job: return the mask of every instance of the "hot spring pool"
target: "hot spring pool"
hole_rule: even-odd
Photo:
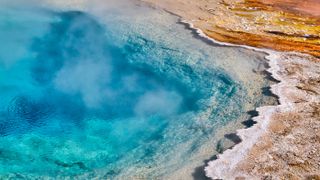
[[[206,52],[206,49],[193,46],[193,41],[201,42],[188,37],[184,40],[182,37],[192,35],[180,25],[175,24],[169,28],[153,26],[142,20],[138,28],[130,24],[136,23],[128,19],[117,20],[113,17],[104,17],[112,19],[102,23],[94,16],[80,11],[55,11],[50,9],[9,7],[0,7],[0,89],[0,177],[85,177],[98,177],[111,178],[124,177],[130,172],[132,176],[139,176],[149,178],[161,177],[165,174],[174,172],[184,165],[194,160],[193,155],[197,154],[205,143],[212,141],[213,134],[220,128],[244,115],[247,110],[245,104],[252,100],[246,87],[222,68],[209,60],[213,54]],[[222,53],[241,54],[235,50],[216,47]],[[152,30],[142,34],[144,26]],[[215,149],[213,145],[208,148]]]

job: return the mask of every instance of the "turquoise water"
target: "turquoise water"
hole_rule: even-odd
[[[78,11],[56,12],[45,9],[11,8],[1,7],[0,13],[0,91],[0,177],[23,175],[37,177],[70,177],[86,175],[115,178],[128,168],[143,167],[156,171],[154,167],[164,167],[157,176],[168,171],[173,171],[188,160],[212,135],[220,127],[244,113],[243,108],[245,89],[228,75],[224,70],[216,67],[208,67],[202,59],[195,55],[196,48],[180,49],[178,44],[168,45],[162,41],[152,39],[132,29],[127,35],[120,28],[129,22],[110,22],[106,25],[99,22],[94,16]],[[165,167],[174,158],[176,166]],[[205,116],[205,123],[200,119]]]

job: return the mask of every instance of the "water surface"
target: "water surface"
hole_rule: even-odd
[[[198,153],[203,145],[212,140],[213,135],[218,129],[242,116],[247,110],[245,105],[250,99],[247,94],[247,89],[238,79],[210,60],[212,55],[203,49],[193,46],[193,42],[187,43],[178,32],[189,34],[182,26],[177,24],[169,28],[156,25],[147,21],[134,22],[131,18],[118,20],[112,13],[102,22],[92,14],[79,11],[59,11],[38,8],[0,7],[0,37],[2,41],[0,48],[0,175],[4,177],[20,175],[34,177],[94,177],[115,178],[132,171],[134,176],[151,178],[160,177],[178,170],[182,166],[193,160],[193,155]],[[240,53],[235,50],[226,49],[225,53]],[[150,28],[155,31],[145,31],[145,28]],[[215,149],[213,144],[210,148]]]

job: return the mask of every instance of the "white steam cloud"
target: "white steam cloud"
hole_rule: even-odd
[[[159,90],[159,91],[148,92],[141,96],[134,110],[135,110],[136,115],[141,116],[147,116],[151,115],[158,114],[165,116],[169,116],[175,114],[179,109],[179,107],[182,101],[182,97],[178,94],[176,92],[172,91]]]
[[[98,107],[102,102],[104,96],[106,96],[107,91],[106,86],[110,79],[110,66],[103,62],[93,62],[89,60],[80,61],[76,64],[68,64],[63,67],[57,74],[56,79],[55,77],[54,83],[57,89],[65,93],[74,94],[80,94],[83,100],[88,107]]]

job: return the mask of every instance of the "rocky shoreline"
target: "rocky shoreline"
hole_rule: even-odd
[[[226,151],[215,161],[211,161],[206,168],[207,176],[213,179],[233,179],[237,178],[260,179],[270,178],[281,179],[306,179],[319,178],[320,160],[320,156],[316,153],[320,148],[320,121],[319,112],[320,98],[319,93],[320,67],[319,60],[313,57],[295,53],[284,53],[274,52],[267,57],[270,63],[270,69],[268,70],[274,78],[281,82],[272,86],[272,92],[278,96],[280,101],[280,106],[258,107],[259,116],[253,119],[258,122],[255,126],[249,129],[239,130],[238,134],[243,141],[232,149]]]
[[[197,2],[194,1],[182,2],[178,0],[174,2],[158,2],[151,0],[145,0],[149,3],[156,7],[162,8],[181,17],[189,23],[191,28],[196,28],[199,35],[210,39],[215,43],[227,45],[244,47],[260,51],[266,52],[270,67],[268,71],[271,73],[272,77],[281,82],[271,87],[271,91],[279,97],[280,105],[263,107],[258,108],[259,116],[253,119],[259,123],[248,129],[238,130],[237,134],[241,137],[242,142],[231,149],[218,156],[217,160],[211,161],[205,169],[207,176],[213,179],[308,179],[320,179],[320,155],[317,153],[320,148],[320,111],[319,107],[320,103],[320,60],[317,58],[319,49],[319,39],[315,38],[310,46],[310,42],[299,42],[302,46],[295,44],[299,41],[295,37],[289,38],[281,33],[277,33],[276,36],[285,36],[280,38],[272,36],[267,42],[255,37],[260,36],[259,31],[264,31],[266,26],[255,25],[254,23],[244,21],[241,26],[248,28],[237,30],[243,33],[237,33],[237,38],[234,36],[229,36],[232,41],[211,33],[212,26],[208,27],[208,24],[215,23],[207,13],[209,1],[204,1]],[[311,55],[302,54],[294,52],[282,52],[264,49],[265,48],[272,48],[276,50],[290,51],[294,51],[311,54]],[[217,3],[218,5],[210,10],[211,12],[219,10],[219,1],[210,1],[212,3]],[[274,18],[271,10],[271,15],[265,14],[265,19]],[[307,22],[311,16],[306,16],[305,21],[300,17],[299,21]],[[223,30],[224,36],[230,33],[230,29]],[[292,31],[299,31],[296,26],[291,26]],[[251,34],[243,39],[239,39],[244,34]],[[266,43],[268,46],[260,46],[259,43]],[[229,16],[224,16],[224,21],[228,20]],[[318,25],[313,24],[312,26],[319,28]],[[251,30],[256,28],[256,32]],[[315,33],[319,33],[316,29]]]
[[[319,110],[315,108],[320,104],[319,90],[320,76],[320,60],[312,56],[293,52],[281,52],[265,49],[260,49],[244,45],[236,45],[220,42],[210,38],[199,29],[195,28],[192,24],[186,21],[181,22],[189,24],[190,28],[194,28],[201,37],[206,38],[214,43],[227,46],[237,46],[267,53],[266,59],[270,62],[268,71],[272,77],[279,82],[271,87],[271,91],[279,98],[280,105],[276,106],[265,106],[257,109],[259,116],[253,118],[257,123],[252,128],[238,130],[237,134],[243,142],[217,156],[217,160],[211,161],[205,169],[207,176],[213,179],[234,179],[236,178],[261,179],[269,177],[276,178],[295,178],[297,179],[314,177],[318,178],[320,166],[316,163],[320,161],[320,156],[315,153],[320,149],[319,137],[320,119]],[[299,136],[299,134],[289,133],[298,130],[301,132],[310,132],[304,138],[313,143],[301,152],[297,146],[299,142],[286,142],[287,137],[283,137],[282,131],[289,131],[288,136]],[[287,151],[279,151],[281,158],[276,160],[269,153],[273,153],[277,154],[277,146],[275,150],[266,148],[266,143],[270,144],[270,138],[274,139],[272,144],[283,143],[285,142],[289,144]],[[297,118],[294,122],[300,122],[299,125],[289,123],[292,116]],[[287,157],[292,153],[291,149],[296,149],[295,155],[288,160]],[[300,162],[306,162],[307,165],[302,164],[298,168],[294,162]],[[273,164],[266,164],[263,166],[265,160],[269,160],[273,160]],[[280,171],[275,177],[275,171],[268,171],[271,169],[276,169]],[[309,109],[306,113],[300,109],[304,107]],[[311,118],[308,122],[304,123],[304,118]],[[315,78],[311,80],[311,86],[308,80],[311,76]],[[308,113],[312,113],[316,116],[308,116]],[[286,126],[282,125],[282,121],[286,121]],[[281,162],[280,167],[276,164]],[[278,144],[279,148],[284,146]],[[286,167],[287,171],[283,171]]]

